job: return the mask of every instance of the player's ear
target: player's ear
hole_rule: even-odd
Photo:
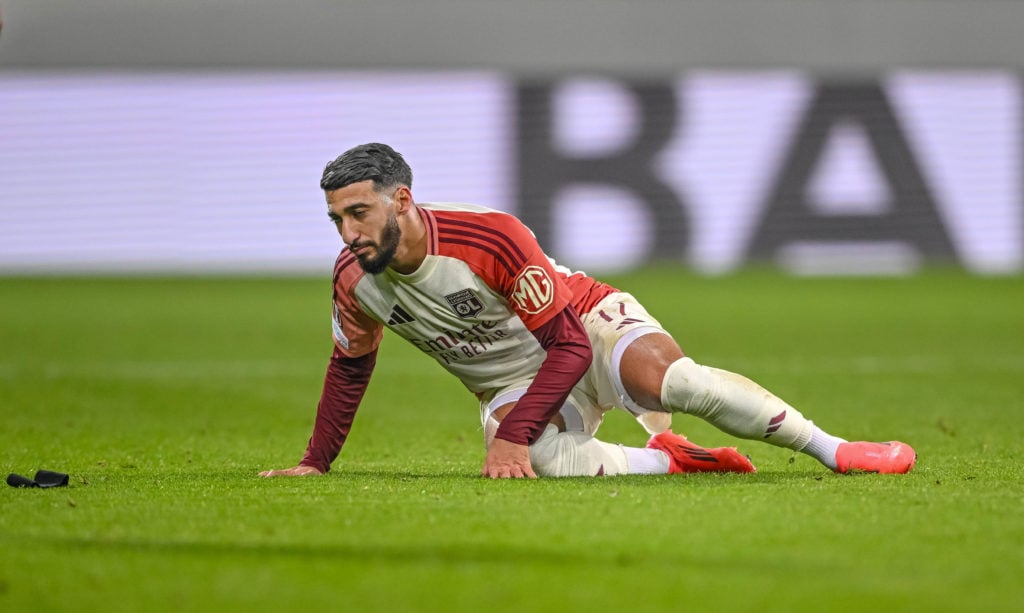
[[[393,197],[396,207],[396,213],[401,214],[411,209],[413,205],[413,199],[410,188],[401,184],[396,190]]]

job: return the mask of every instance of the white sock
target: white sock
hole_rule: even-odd
[[[656,449],[621,447],[626,456],[628,467],[628,474],[667,474],[669,471],[670,461],[668,455],[664,452]]]
[[[833,436],[814,426],[812,431],[810,440],[806,446],[800,451],[813,457],[826,466],[833,470],[837,470],[836,453],[839,446],[847,440]]]

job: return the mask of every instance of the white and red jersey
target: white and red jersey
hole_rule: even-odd
[[[532,333],[571,303],[578,314],[584,314],[614,289],[581,273],[572,273],[546,256],[529,229],[516,218],[503,212],[467,204],[436,203],[417,205],[427,231],[427,257],[416,272],[405,276],[389,268],[377,275],[366,274],[348,249],[343,250],[335,265],[334,340],[340,355],[357,358],[374,350],[379,343],[384,325],[430,356],[462,381],[466,387],[476,394],[533,378],[546,356]]]
[[[328,368],[313,433],[301,464],[327,471],[346,440],[372,371],[385,325],[456,375],[468,389],[478,395],[530,380],[529,389],[501,423],[496,436],[520,445],[533,442],[591,363],[591,346],[579,317],[616,290],[581,273],[573,273],[547,257],[528,228],[510,214],[468,204],[434,203],[417,206],[427,232],[427,254],[421,266],[412,274],[402,275],[389,268],[377,275],[366,274],[348,248],[343,249],[335,263],[333,333],[336,349]]]

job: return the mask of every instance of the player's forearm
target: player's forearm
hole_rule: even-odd
[[[547,424],[563,405],[571,390],[584,374],[592,361],[592,350],[586,332],[571,306],[533,333],[547,350],[547,355],[539,371],[527,391],[502,421],[495,436],[513,443],[530,445],[540,436]]]
[[[376,351],[358,358],[332,357],[328,367],[319,404],[313,433],[300,465],[315,467],[322,472],[328,472],[331,464],[340,452],[350,431],[356,412],[368,385],[376,360]]]

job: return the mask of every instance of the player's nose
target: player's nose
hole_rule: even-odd
[[[359,239],[360,235],[349,223],[342,222],[337,225],[339,234],[346,245],[350,245]]]

